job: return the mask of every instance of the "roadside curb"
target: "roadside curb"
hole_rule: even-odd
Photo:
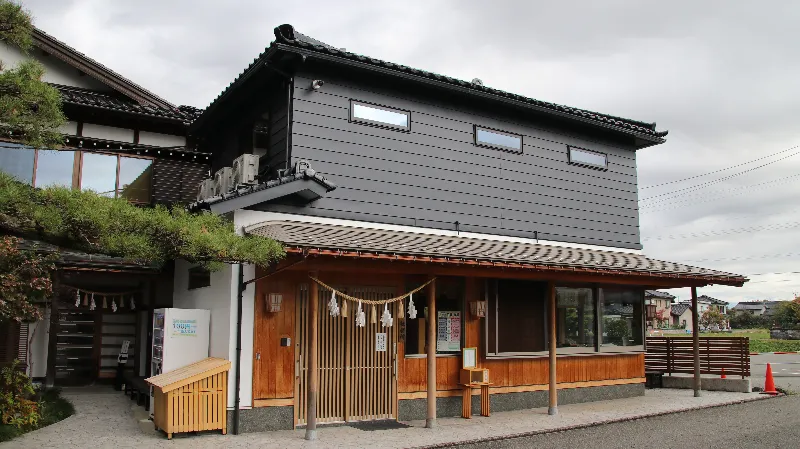
[[[604,420],[590,423],[567,426],[550,429],[545,429],[526,432],[459,441],[455,441],[422,446],[415,446],[411,449],[429,449],[442,448],[504,440],[510,439],[523,438],[533,436],[582,429],[616,423],[626,422],[649,418],[694,411],[741,404],[763,400],[767,400],[786,396],[785,394],[781,394],[774,396],[768,396],[759,394],[755,394],[753,398],[744,399],[716,404],[707,405],[696,407],[659,412],[645,414],[622,418]]]

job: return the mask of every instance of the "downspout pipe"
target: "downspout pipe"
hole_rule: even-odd
[[[244,264],[239,263],[238,284],[237,313],[236,338],[235,380],[234,402],[233,431],[234,435],[239,435],[240,411],[240,393],[241,371],[241,354],[242,336],[243,294],[246,287],[244,280]]]

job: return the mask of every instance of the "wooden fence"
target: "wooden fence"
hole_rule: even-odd
[[[701,337],[699,348],[701,374],[712,374],[721,375],[723,367],[726,375],[739,375],[743,377],[750,377],[750,362],[749,337]],[[693,339],[685,337],[647,337],[646,342],[645,371],[657,371],[665,374],[682,373],[694,374],[694,364]]]

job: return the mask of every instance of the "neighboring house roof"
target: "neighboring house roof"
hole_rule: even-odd
[[[741,310],[761,310],[766,307],[764,302],[758,301],[760,302],[740,302],[735,305],[732,309]]]
[[[729,304],[725,301],[721,300],[705,295],[701,295],[698,299],[699,302],[704,302],[717,305],[723,305],[727,306]]]
[[[670,310],[671,315],[678,316],[682,315],[686,310],[690,309],[690,305],[681,303],[679,304],[673,304]]]
[[[51,244],[39,241],[27,239],[20,239],[19,249],[33,251],[46,254],[58,254],[58,259],[56,265],[63,268],[80,268],[111,269],[125,271],[159,271],[160,267],[154,265],[138,263],[119,257],[110,256],[102,254],[95,254],[82,251],[64,248]]]
[[[297,53],[305,57],[314,57],[337,63],[369,69],[393,76],[398,76],[428,85],[443,87],[473,96],[510,103],[553,116],[573,120],[644,139],[650,145],[663,143],[668,131],[657,131],[655,123],[648,123],[561,105],[522,96],[484,86],[480,83],[465,81],[357,54],[339,49],[297,32],[293,26],[287,24],[276,27],[274,31],[276,38],[249,66],[234,79],[206,109],[197,123],[204,121],[228,95],[260,69],[271,66],[272,61],[279,52],[288,52]]]
[[[538,270],[649,276],[656,277],[701,280],[713,283],[729,285],[742,285],[747,279],[740,275],[652,259],[639,254],[582,248],[565,247],[533,243],[515,242],[399,231],[291,221],[270,221],[247,227],[248,233],[270,237],[297,251],[314,251],[324,255],[348,255],[388,260],[401,259],[483,266],[492,266]]]
[[[674,300],[676,297],[673,295],[666,292],[664,292],[656,290],[646,290],[645,292],[645,296],[647,297],[663,299]]]
[[[108,110],[145,116],[152,118],[175,120],[187,125],[191,123],[202,111],[196,108],[185,106],[167,108],[148,104],[141,104],[127,98],[87,89],[61,85],[52,85],[58,89],[65,104],[93,107]]]
[[[605,310],[604,315],[620,315],[625,316],[625,315],[629,316],[633,314],[633,305],[616,305],[609,307]]]
[[[37,28],[34,29],[32,34],[34,45],[54,57],[64,62],[117,91],[144,105],[149,105],[172,110],[177,109],[174,105],[98,62]]]
[[[230,212],[239,209],[244,209],[278,200],[291,199],[305,203],[318,199],[326,193],[336,189],[336,185],[306,164],[303,169],[297,170],[289,175],[252,186],[240,188],[227,193],[190,204],[187,208],[192,211],[209,210],[218,214]]]

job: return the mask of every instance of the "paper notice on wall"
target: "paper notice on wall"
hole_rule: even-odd
[[[172,336],[180,336],[197,337],[197,320],[193,319],[188,320],[184,319],[172,319]]]
[[[386,352],[387,348],[387,334],[385,333],[376,333],[376,352]]]
[[[455,311],[441,311],[437,313],[438,320],[437,327],[437,351],[442,352],[455,352],[460,351],[461,335],[461,312]]]

